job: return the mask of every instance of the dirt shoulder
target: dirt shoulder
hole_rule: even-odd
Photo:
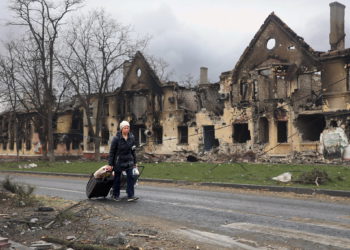
[[[166,221],[162,221],[156,218],[133,216],[122,211],[110,201],[100,201],[86,200],[79,202],[74,202],[52,197],[36,196],[36,200],[31,204],[25,204],[26,201],[20,201],[12,194],[1,190],[0,193],[1,204],[0,209],[0,237],[5,237],[12,241],[17,242],[29,247],[36,243],[43,244],[49,243],[54,244],[52,247],[65,249],[70,247],[76,249],[213,249],[214,246],[210,246],[193,241],[182,236],[173,231],[181,226]]]
[[[215,249],[216,247],[192,240],[175,232],[184,227],[173,222],[162,220],[156,217],[145,217],[131,214],[122,210],[116,203],[109,200],[86,200],[75,202],[55,197],[37,196],[35,200],[31,201],[22,200],[10,193],[0,189],[0,198],[1,202],[0,209],[0,237],[5,237],[29,247],[35,242],[42,240],[51,243],[55,243],[58,247],[80,249]],[[350,204],[350,198],[321,195],[309,195],[259,190],[249,190],[220,187],[210,187],[193,184],[149,183],[139,183],[145,185],[163,186],[181,188],[228,192],[257,195],[276,196],[288,198],[337,202]]]

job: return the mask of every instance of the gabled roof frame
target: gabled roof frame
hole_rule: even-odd
[[[247,47],[242,54],[236,64],[232,72],[232,84],[238,79],[236,79],[239,71],[243,63],[247,57],[251,53],[252,49],[264,31],[271,22],[275,23],[279,27],[284,31],[291,40],[298,44],[301,49],[311,58],[317,62],[319,58],[320,52],[314,50],[305,42],[303,38],[299,36],[273,12],[266,18],[266,19]]]

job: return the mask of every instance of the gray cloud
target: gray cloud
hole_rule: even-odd
[[[205,66],[209,68],[209,80],[215,82],[219,80],[220,73],[234,68],[236,62],[269,14],[273,11],[292,29],[308,43],[314,50],[325,51],[329,50],[329,0],[283,0],[268,0],[264,1],[258,0],[243,1],[221,0],[214,1],[210,0],[146,0],[131,0],[127,1],[115,0],[105,0],[101,1],[91,0],[86,0],[86,5],[81,12],[102,7],[120,22],[133,26],[136,33],[143,35],[151,35],[152,39],[146,53],[165,59],[176,73],[172,80],[179,80],[189,73],[198,79],[200,66]],[[0,39],[4,40],[14,35],[14,28],[10,33],[8,28],[4,27],[5,20],[11,16],[6,7],[9,0],[0,0]],[[350,4],[346,9],[345,25],[346,37],[346,47],[350,46]]]

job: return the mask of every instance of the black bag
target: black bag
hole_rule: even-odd
[[[106,197],[108,194],[110,190],[113,185],[114,180],[114,176],[112,175],[107,177],[101,178],[95,178],[93,174],[92,174],[86,186],[86,194],[89,199],[95,197]]]

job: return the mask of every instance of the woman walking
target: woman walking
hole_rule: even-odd
[[[127,188],[126,190],[128,197],[127,201],[134,201],[138,199],[134,194],[134,185],[133,168],[137,167],[136,163],[135,144],[135,139],[133,135],[130,131],[130,124],[126,121],[122,121],[120,124],[120,130],[117,134],[113,139],[111,144],[109,156],[109,166],[113,167],[115,175],[113,186],[113,192],[112,199],[116,201],[120,201],[120,184],[122,171],[125,171],[127,176]]]

